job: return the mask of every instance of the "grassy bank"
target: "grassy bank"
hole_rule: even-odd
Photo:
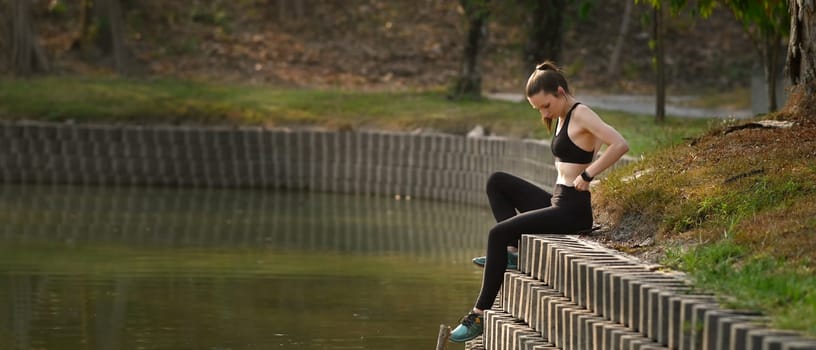
[[[374,128],[392,130],[430,129],[462,135],[477,125],[485,126],[491,133],[514,137],[548,138],[546,130],[538,121],[539,115],[525,102],[481,101],[449,101],[443,91],[369,92],[301,89],[238,85],[219,85],[167,80],[139,80],[95,78],[48,77],[25,80],[0,79],[0,119],[31,119],[61,122],[70,120],[79,123],[130,123],[260,125],[271,127],[282,126],[318,126],[334,129]],[[609,124],[617,127],[630,143],[632,156],[642,154],[661,146],[677,143],[684,138],[698,134],[712,124],[712,120],[669,118],[664,126],[655,125],[651,116],[597,110]]]
[[[816,336],[816,279],[813,272],[816,255],[816,155],[816,127],[812,122],[800,120],[795,127],[780,129],[748,128],[742,129],[722,127],[714,129],[689,144],[666,148],[652,154],[643,161],[615,174],[597,191],[597,203],[618,226],[613,232],[619,238],[612,244],[637,254],[650,251],[664,263],[691,273],[701,288],[716,291],[724,295],[726,304],[733,307],[760,310],[771,316],[774,326],[800,330]],[[655,244],[642,244],[653,235]]]

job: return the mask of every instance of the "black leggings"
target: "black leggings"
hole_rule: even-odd
[[[534,184],[515,176],[500,171],[491,175],[487,183],[487,193],[492,211],[497,223],[489,232],[487,248],[487,255],[481,291],[475,308],[483,310],[490,309],[503,282],[503,277],[507,262],[507,246],[517,246],[522,234],[571,234],[590,230],[593,223],[590,192],[582,191],[563,185],[557,184],[552,195]]]

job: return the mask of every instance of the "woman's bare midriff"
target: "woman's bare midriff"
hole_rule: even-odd
[[[555,184],[559,184],[571,187],[573,187],[575,179],[590,165],[588,164],[565,163],[563,162],[555,162],[555,166],[558,172],[558,176]]]

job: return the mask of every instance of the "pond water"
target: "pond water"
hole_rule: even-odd
[[[435,346],[439,323],[453,324],[473,305],[481,280],[481,270],[470,264],[471,257],[481,254],[492,217],[486,208],[412,199],[263,190],[218,190],[0,185],[0,301],[0,342],[4,348],[37,349],[430,349]]]

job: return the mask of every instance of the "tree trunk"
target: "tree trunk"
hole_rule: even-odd
[[[459,0],[465,11],[465,15],[468,20],[468,31],[463,54],[462,66],[459,77],[450,96],[456,99],[464,97],[481,98],[481,71],[479,65],[479,60],[485,38],[487,37],[487,19],[489,15],[488,0]]]
[[[656,67],[656,113],[655,118],[656,123],[663,123],[665,120],[665,104],[666,94],[665,71],[665,25],[664,21],[665,17],[665,13],[664,6],[660,6],[654,9],[654,29],[655,35]]]
[[[11,0],[12,26],[11,30],[12,34],[11,43],[11,64],[14,75],[25,76],[31,75],[34,71],[48,71],[48,64],[44,52],[37,42],[31,18],[31,4],[30,0]]]
[[[766,96],[768,103],[768,113],[775,112],[779,107],[777,103],[777,85],[779,70],[779,56],[783,39],[781,35],[773,31],[756,28],[755,31],[747,30],[749,35],[762,64],[766,90]]]
[[[72,44],[72,49],[79,49],[84,56],[88,57],[93,46],[94,39],[92,35],[91,26],[94,10],[93,1],[89,0],[82,0],[80,5],[79,24],[78,32]]]
[[[789,102],[811,106],[816,105],[816,57],[816,17],[816,3],[811,0],[789,0],[788,4],[791,14],[791,28],[786,67],[795,92],[801,94],[801,100],[789,99]],[[807,116],[812,119],[816,116]]]
[[[12,28],[11,27],[12,36],[11,65],[15,74],[22,76],[26,76],[31,74],[33,69],[31,56],[33,49],[31,37],[30,8],[30,4],[28,0],[11,0]]]
[[[125,43],[125,26],[123,14],[121,8],[120,0],[105,0],[106,4],[107,14],[110,26],[112,52],[111,52],[114,62],[114,67],[119,75],[126,75],[129,71],[128,57],[127,55]]]
[[[526,17],[526,22],[528,32],[524,50],[526,75],[532,73],[538,63],[548,60],[559,62],[561,58],[561,52],[563,41],[563,16],[566,6],[566,0],[553,0],[545,1],[535,0],[530,3]]]
[[[629,29],[629,24],[634,1],[628,0],[624,1],[625,5],[622,22],[621,23],[617,38],[611,54],[609,64],[607,68],[607,78],[611,80],[618,77],[620,70],[620,64],[619,64],[621,52]]]
[[[85,4],[86,17],[92,13],[93,19],[86,19],[88,27],[81,29],[87,31],[84,35],[85,37],[81,43],[82,51],[87,56],[95,56],[96,52],[111,58],[114,70],[121,75],[127,75],[130,71],[130,61],[125,38],[125,23],[120,0],[91,0]]]
[[[764,39],[764,67],[766,82],[767,93],[769,104],[769,112],[773,112],[778,109],[776,92],[777,88],[777,82],[779,58],[780,43],[782,39],[780,36],[767,34]]]

